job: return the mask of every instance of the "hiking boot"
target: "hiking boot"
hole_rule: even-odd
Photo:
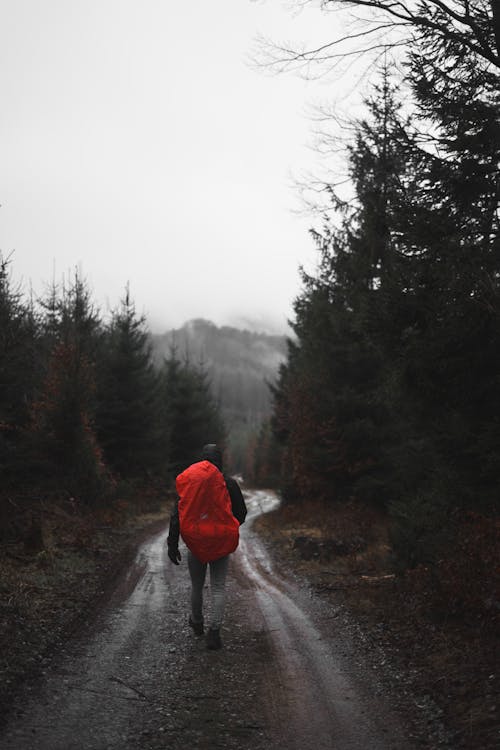
[[[220,649],[222,646],[219,629],[210,628],[207,633],[206,640],[207,649],[214,650]]]
[[[204,631],[204,625],[203,620],[199,623],[194,622],[190,616],[189,619],[189,625],[193,630],[195,634],[195,635],[199,636],[203,635]]]

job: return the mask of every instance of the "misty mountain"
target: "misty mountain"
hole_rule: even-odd
[[[163,334],[152,335],[153,357],[158,364],[174,352],[177,358],[201,367],[208,375],[214,396],[221,408],[222,416],[233,439],[237,433],[258,427],[270,414],[270,395],[269,384],[275,381],[279,366],[286,358],[286,337],[240,329],[228,326],[219,327],[203,318],[187,322],[180,328],[167,331]]]

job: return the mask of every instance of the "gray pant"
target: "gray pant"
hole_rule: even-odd
[[[203,622],[203,589],[208,564],[210,568],[211,609],[209,627],[215,629],[219,629],[223,618],[225,602],[225,582],[228,568],[229,556],[224,557],[209,563],[201,563],[189,550],[188,555],[188,566],[191,579],[191,598],[192,620],[195,624]]]

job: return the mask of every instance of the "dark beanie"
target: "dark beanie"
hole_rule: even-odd
[[[222,472],[222,454],[216,444],[206,444],[203,448],[201,454],[201,460],[207,460],[214,464]]]

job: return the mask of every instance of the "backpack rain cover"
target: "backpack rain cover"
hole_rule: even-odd
[[[239,521],[233,516],[230,496],[223,475],[215,465],[205,459],[192,465],[176,477],[176,487],[179,498],[178,508],[179,514],[180,533],[188,549],[203,563],[212,562],[233,552],[237,548],[239,540]]]

